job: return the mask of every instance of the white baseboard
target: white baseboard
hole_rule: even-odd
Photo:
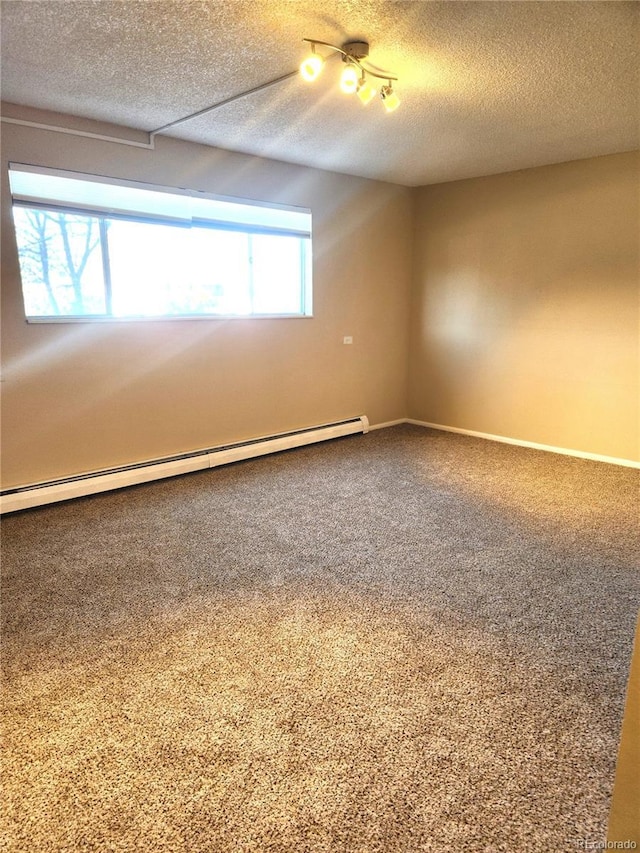
[[[464,429],[422,421],[415,419],[409,418],[404,421],[406,423],[447,432],[456,433],[498,442],[564,455],[632,468],[640,469],[640,461],[631,460],[592,453],[578,450],[559,447],[487,433]]]
[[[400,419],[394,420],[377,424],[369,424],[369,431],[379,430],[403,424],[408,423],[408,421],[405,417]]]
[[[263,437],[250,442],[198,451],[179,458],[154,460],[109,471],[98,471],[49,483],[42,483],[8,490],[0,496],[0,514],[97,493],[230,463],[359,432],[363,433],[404,424],[409,424],[539,450],[638,469],[640,462],[581,451],[558,447],[408,418],[370,425],[365,415],[351,420],[297,431],[293,433]]]
[[[260,437],[246,442],[194,451],[178,458],[150,460],[107,471],[95,471],[50,482],[32,484],[8,490],[0,495],[0,513],[11,512],[98,493],[245,460],[344,436],[369,432],[369,423],[367,417],[363,415],[349,420],[297,430],[293,432]]]

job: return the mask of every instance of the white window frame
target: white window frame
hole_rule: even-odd
[[[206,192],[11,162],[9,168],[12,206],[97,217],[102,231],[105,219],[121,219],[149,224],[179,225],[233,231],[245,234],[272,234],[300,238],[301,260],[300,313],[201,313],[140,315],[84,314],[46,315],[26,315],[27,323],[119,322],[148,321],[253,319],[312,318],[311,210],[305,208],[241,198],[224,196]],[[108,259],[103,259],[105,306],[109,311],[111,285]],[[101,232],[101,247],[105,255],[104,236]]]

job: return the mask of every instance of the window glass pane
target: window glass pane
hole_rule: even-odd
[[[304,270],[303,265],[302,240],[295,237],[271,235],[253,235],[252,240],[253,280],[253,312],[258,313],[291,314],[303,312]]]
[[[208,298],[215,298],[215,313],[249,315],[252,311],[250,289],[249,235],[241,233],[204,228],[193,228],[192,233],[192,280],[198,285],[200,293],[213,294]]]
[[[311,311],[311,242],[309,236],[278,232],[254,232],[249,223],[182,223],[156,219],[122,218],[112,213],[72,211],[14,204],[13,208],[26,313],[29,318],[66,317],[146,317],[262,315],[309,315]]]
[[[112,289],[113,315],[118,316],[142,315],[147,316],[220,313],[245,314],[251,311],[248,286],[249,270],[247,244],[247,235],[201,228],[189,229],[155,223],[108,220],[108,240]]]
[[[35,209],[28,209],[15,206],[14,215],[26,314],[33,317],[41,316],[105,314],[106,304],[98,217]]]

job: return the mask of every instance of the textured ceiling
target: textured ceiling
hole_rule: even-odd
[[[376,100],[366,107],[339,92],[336,84],[341,62],[333,58],[318,81],[310,85],[297,77],[237,101],[169,132],[174,136],[224,148],[410,185],[421,185],[640,148],[640,2],[399,2],[372,0],[80,0],[75,2],[2,0],[2,98],[7,102],[91,118],[148,131],[296,69],[305,54],[303,36],[339,44],[360,37],[371,42],[370,62],[397,75],[401,108],[388,116]]]

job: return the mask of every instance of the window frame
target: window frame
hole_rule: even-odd
[[[26,322],[31,324],[50,323],[169,322],[185,320],[196,320],[313,319],[311,211],[306,208],[214,194],[206,192],[165,186],[83,173],[15,163],[9,163],[9,173],[17,171],[71,178],[101,184],[162,192],[174,196],[182,196],[267,210],[291,212],[308,215],[309,221],[308,232],[277,226],[241,223],[197,216],[187,219],[164,215],[156,216],[105,208],[24,199],[11,193],[12,212],[16,208],[91,217],[98,220],[106,313],[91,314],[28,315],[20,262],[20,283]],[[112,285],[107,232],[107,220],[119,220],[151,225],[171,226],[187,230],[193,227],[244,234],[250,239],[252,235],[268,235],[298,238],[300,251],[300,311],[291,313],[268,313],[260,312],[238,313],[191,313],[116,315],[107,312],[112,309]],[[17,255],[20,261],[20,249],[16,236]]]

